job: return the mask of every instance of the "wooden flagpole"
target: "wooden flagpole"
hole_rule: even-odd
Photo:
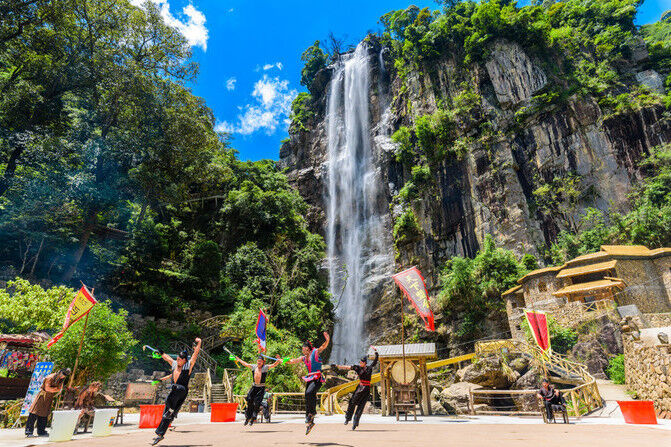
[[[86,314],[84,326],[80,339],[78,350],[74,366],[70,378],[68,388],[71,388],[74,380],[75,374],[77,370],[79,360],[87,327],[89,315],[92,309],[92,307]],[[90,291],[92,296],[95,288]],[[83,281],[82,284],[84,286]]]
[[[401,299],[401,324],[402,346],[402,351],[403,373],[403,381],[405,386],[406,378],[406,359],[405,352],[404,329],[404,307],[403,294],[402,291],[400,295]]]
[[[84,326],[81,336],[77,354],[72,372],[69,382],[68,388],[71,388],[72,386],[76,371],[77,371],[78,364],[82,348],[85,334],[87,327],[88,318],[90,313],[90,309],[86,316]]]

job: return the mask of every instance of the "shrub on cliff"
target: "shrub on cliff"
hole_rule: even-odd
[[[412,209],[408,209],[396,219],[393,230],[394,239],[396,246],[412,241],[422,234],[415,214]]]
[[[300,83],[309,89],[318,71],[327,66],[328,56],[322,49],[320,46],[320,41],[318,40],[303,52],[301,59],[305,64],[301,71],[301,79]]]
[[[455,257],[448,261],[442,271],[439,279],[441,288],[437,301],[441,311],[461,319],[461,324],[457,334],[462,337],[471,336],[477,336],[480,330],[480,324],[489,313],[503,311],[503,301],[500,294],[515,285],[518,278],[526,272],[524,264],[516,258],[512,251],[496,247],[491,235],[487,235],[482,248],[474,259]]]

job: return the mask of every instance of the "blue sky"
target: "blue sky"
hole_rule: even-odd
[[[194,93],[204,98],[216,117],[219,129],[231,132],[233,136],[232,144],[242,160],[277,159],[281,140],[287,137],[287,122],[291,100],[299,92],[305,90],[300,84],[301,57],[302,51],[316,40],[324,40],[330,32],[349,43],[355,43],[363,38],[369,30],[378,30],[378,18],[389,11],[406,7],[411,4],[434,9],[438,6],[433,0],[340,0],[326,1],[284,0],[150,0],[159,5],[167,22],[176,27],[185,35],[193,47],[194,59],[201,65],[197,81],[191,86]],[[671,8],[671,0],[645,0],[636,22],[643,24],[657,21],[662,12]],[[143,0],[130,0],[139,4]]]

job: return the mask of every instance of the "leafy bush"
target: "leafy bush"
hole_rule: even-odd
[[[100,302],[90,311],[76,379],[79,382],[95,379],[102,380],[117,372],[125,369],[132,359],[127,353],[137,344],[127,326],[125,310],[114,312],[108,302]],[[3,332],[20,333],[32,330],[43,330],[54,334],[61,329],[66,314],[70,303],[76,294],[76,290],[63,287],[53,287],[46,290],[23,279],[18,279],[8,282],[7,289],[0,289],[0,322]],[[41,347],[59,367],[73,367],[84,325],[84,318],[70,327],[59,341],[47,350],[46,345]]]
[[[328,55],[321,49],[319,39],[302,53],[301,59],[305,64],[301,71],[301,79],[300,83],[310,89],[313,81],[318,71],[327,66]]]
[[[125,370],[132,360],[130,353],[137,342],[128,328],[126,321],[127,313],[123,308],[117,312],[113,311],[108,302],[99,302],[90,312],[75,381],[80,384],[93,380],[104,380],[113,374]],[[83,319],[71,327],[58,342],[48,349],[43,349],[59,367],[68,367],[73,368],[84,324]]]
[[[561,326],[553,317],[549,317],[548,322],[550,337],[550,342],[552,350],[561,354],[565,354],[571,350],[574,347],[578,340],[578,333],[572,329]],[[526,335],[527,340],[531,343],[535,345],[529,324],[525,319],[521,325]]]
[[[397,218],[393,229],[393,233],[395,244],[397,245],[406,243],[415,239],[421,235],[421,229],[419,226],[416,215],[412,209],[408,209]]]
[[[297,126],[301,131],[309,131],[305,124],[306,124],[308,120],[314,116],[314,112],[312,110],[312,95],[306,92],[300,92],[296,97],[292,103],[291,108],[292,113],[291,118],[291,122]]]
[[[406,165],[411,165],[414,163],[416,155],[413,150],[412,133],[410,129],[406,126],[402,126],[392,135],[391,139],[399,145],[396,152],[395,157],[397,161]]]
[[[460,317],[461,324],[457,334],[462,337],[476,337],[480,328],[480,323],[492,311],[503,312],[503,301],[501,297],[501,293],[516,284],[517,279],[527,271],[510,250],[496,248],[491,235],[487,235],[482,248],[473,259],[458,257],[454,257],[446,263],[439,277],[440,290],[437,301],[440,310],[450,315]]]
[[[618,355],[614,356],[609,359],[609,365],[606,371],[609,378],[616,384],[625,384],[624,355],[623,353]]]

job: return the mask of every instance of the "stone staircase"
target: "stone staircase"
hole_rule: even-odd
[[[224,384],[213,384],[211,388],[210,401],[212,403],[223,403],[228,402],[228,398],[226,389]]]

